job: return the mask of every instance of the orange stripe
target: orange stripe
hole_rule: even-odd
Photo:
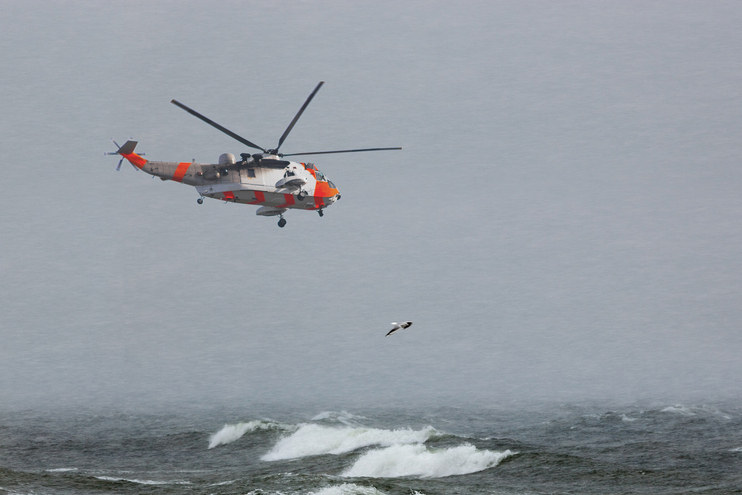
[[[224,198],[222,199],[227,200],[234,200],[236,199],[234,193],[230,191],[228,191],[223,193]]]
[[[190,162],[182,162],[179,163],[173,176],[172,180],[178,182],[182,182],[183,179],[187,171],[191,164]]]
[[[295,204],[295,197],[291,194],[284,194],[285,203],[276,207],[281,208],[282,208],[291,206]]]
[[[257,204],[264,203],[265,201],[265,196],[263,192],[261,191],[254,191],[255,199],[254,201],[248,202],[248,204]]]
[[[127,159],[127,160],[141,170],[147,161],[143,158],[135,153],[130,153],[132,154],[123,154],[122,156]]]

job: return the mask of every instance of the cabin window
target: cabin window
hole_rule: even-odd
[[[247,174],[248,178],[254,178],[256,177],[255,170],[256,169],[250,168],[247,169]]]
[[[316,170],[315,175],[317,181],[325,181],[326,179],[323,173],[318,170]]]

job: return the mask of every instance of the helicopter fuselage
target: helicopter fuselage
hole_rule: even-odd
[[[251,159],[236,162],[233,155],[225,154],[220,157],[219,164],[204,164],[192,162],[172,162],[150,161],[133,152],[121,154],[135,167],[162,180],[169,180],[193,186],[201,196],[231,202],[263,206],[256,213],[267,216],[279,215],[288,209],[320,210],[335,202],[340,196],[338,189],[313,164],[279,160],[278,156],[262,156],[259,162]]]

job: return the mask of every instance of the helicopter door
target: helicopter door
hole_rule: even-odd
[[[264,185],[262,170],[259,168],[248,167],[240,169],[240,179],[241,183],[245,184],[249,184]]]

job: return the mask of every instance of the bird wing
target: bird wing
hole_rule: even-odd
[[[400,329],[403,328],[403,324],[395,323],[397,322],[392,322],[393,328],[385,335],[388,336]]]

